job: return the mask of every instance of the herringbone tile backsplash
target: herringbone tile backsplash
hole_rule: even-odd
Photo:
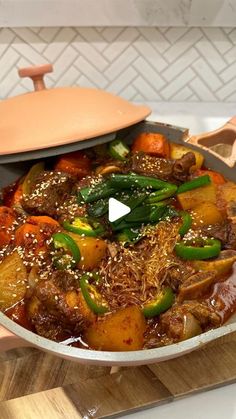
[[[50,28],[17,28],[0,30],[0,97],[4,98],[32,90],[32,82],[26,79],[20,80],[17,74],[17,68],[50,62],[54,64],[54,72],[47,77],[46,83],[48,87],[73,85],[92,86],[104,89],[120,95],[129,100],[142,101],[220,101],[231,102],[236,101],[236,28],[200,28],[174,27],[168,28],[116,27],[96,28],[56,27]]]

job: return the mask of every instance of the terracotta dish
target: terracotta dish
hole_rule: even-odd
[[[0,135],[3,139],[0,154],[0,189],[28,172],[28,168],[36,163],[30,159],[40,159],[47,156],[49,163],[55,161],[54,157],[69,151],[82,150],[95,145],[109,142],[116,137],[128,145],[141,135],[150,133],[159,134],[167,139],[169,143],[185,146],[194,151],[199,151],[204,158],[204,169],[220,172],[227,179],[236,182],[236,117],[231,119],[225,126],[214,132],[191,137],[187,129],[159,123],[143,121],[150,113],[150,109],[144,106],[136,106],[120,98],[100,90],[76,87],[70,88],[45,89],[43,75],[53,70],[51,66],[44,66],[35,68],[19,70],[20,77],[31,77],[37,91],[6,100],[0,103],[1,120],[0,125]],[[34,346],[62,357],[82,363],[105,365],[139,365],[161,361],[176,357],[196,349],[210,341],[236,330],[236,315],[232,316],[220,327],[202,332],[195,332],[199,336],[190,337],[185,340],[165,346],[127,352],[119,351],[83,349],[56,342],[41,336],[17,324],[4,313],[0,312],[0,347],[2,351],[22,346]]]

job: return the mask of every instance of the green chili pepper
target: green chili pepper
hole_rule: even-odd
[[[99,183],[91,187],[86,187],[80,190],[78,197],[78,201],[81,203],[82,202],[88,203],[96,201],[102,198],[104,198],[108,197],[112,195],[116,192],[116,189],[111,186],[109,180],[107,180],[107,181]]]
[[[196,246],[191,245],[192,242],[190,241],[190,245],[188,245],[189,242],[186,242],[182,241],[176,244],[175,249],[176,255],[186,260],[202,260],[207,259],[218,256],[221,250],[221,243],[219,240],[215,239],[205,239],[207,240],[201,239],[203,240],[199,240],[202,245],[203,246],[194,247]]]
[[[192,222],[192,218],[189,212],[185,211],[180,211],[179,214],[182,218],[183,222],[179,230],[179,233],[182,238],[186,233],[187,233],[191,226]]]
[[[117,139],[109,143],[109,153],[114,159],[121,160],[125,160],[125,159],[130,152],[130,151],[127,145],[122,141],[118,139]]]
[[[173,305],[174,299],[174,294],[171,288],[167,287],[159,293],[155,299],[144,305],[144,306],[142,310],[143,313],[146,318],[150,318],[158,315],[167,310]]]
[[[147,197],[145,202],[148,203],[152,204],[166,199],[174,195],[178,189],[176,185],[172,184],[167,184],[169,185],[157,191],[152,193]]]
[[[133,188],[140,189],[144,189],[148,188],[156,190],[162,189],[166,187],[172,187],[173,185],[167,182],[160,180],[156,178],[139,175],[131,173],[126,175],[122,174],[111,174],[109,182],[111,187],[113,187],[116,189],[129,189]]]
[[[154,224],[161,220],[164,213],[165,213],[166,207],[167,206],[155,206],[147,205],[145,206],[135,208],[132,212],[128,214],[129,215],[123,217],[122,221],[119,220],[115,222],[111,223],[111,228],[112,226],[113,231],[117,231],[126,229],[127,228],[137,228],[143,225],[151,223],[149,224]]]
[[[170,219],[179,215],[179,214],[173,206],[168,206],[164,208],[166,209],[165,210],[162,216],[161,215],[161,220],[163,220]]]
[[[99,199],[98,201],[88,204],[87,209],[89,216],[94,217],[101,217],[105,215],[108,211],[108,199],[104,198],[105,199]]]
[[[95,286],[89,283],[89,279],[91,278],[91,274],[83,274],[79,282],[82,294],[89,308],[96,314],[102,314],[106,313],[109,309],[107,303],[103,301],[101,294],[97,291]]]
[[[62,253],[57,256],[57,255],[54,256],[53,261],[55,266],[59,269],[67,269],[72,268],[77,265],[77,264],[80,260],[81,256],[79,247],[73,239],[73,238],[68,235],[64,233],[59,232],[57,233],[56,233],[52,236],[53,240],[53,246],[55,250],[62,250]]]
[[[97,221],[90,218],[82,217],[76,217],[72,223],[70,223],[67,221],[63,222],[63,227],[67,230],[80,235],[88,236],[92,237],[96,237],[104,233],[104,229],[102,225]]]
[[[205,186],[211,183],[211,179],[209,175],[205,175],[196,178],[190,181],[186,182],[179,186],[176,193],[178,194],[192,190],[200,187]]]
[[[116,237],[118,241],[123,243],[124,247],[125,246],[129,244],[134,244],[138,242],[142,237],[142,234],[141,234],[139,229],[127,228],[126,228],[119,233],[118,233]]]

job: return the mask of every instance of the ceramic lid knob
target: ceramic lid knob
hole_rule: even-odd
[[[28,77],[32,79],[34,86],[35,91],[44,90],[46,87],[44,81],[44,75],[53,71],[53,66],[50,64],[46,64],[44,65],[36,66],[24,68],[18,70],[18,73],[21,78]]]

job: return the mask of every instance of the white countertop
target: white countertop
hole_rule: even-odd
[[[185,419],[189,418],[194,419],[236,419],[236,383],[231,385],[221,387],[217,389],[197,394],[153,408],[122,417],[126,419]],[[192,134],[196,134],[201,132],[215,129],[221,126],[236,113],[236,104],[198,103],[189,104],[183,103],[175,104],[161,103],[149,104],[153,109],[153,113],[148,119],[155,120],[185,127],[189,127]]]
[[[230,26],[234,27],[236,18],[236,5],[235,0],[127,0],[29,0],[1,0],[0,5],[0,27],[45,26],[163,26],[221,26],[226,27]]]
[[[166,404],[161,406],[132,414],[126,416],[122,416],[123,419],[189,419],[187,418],[196,419],[236,419],[236,384],[232,384],[217,389],[201,393],[172,402]]]

